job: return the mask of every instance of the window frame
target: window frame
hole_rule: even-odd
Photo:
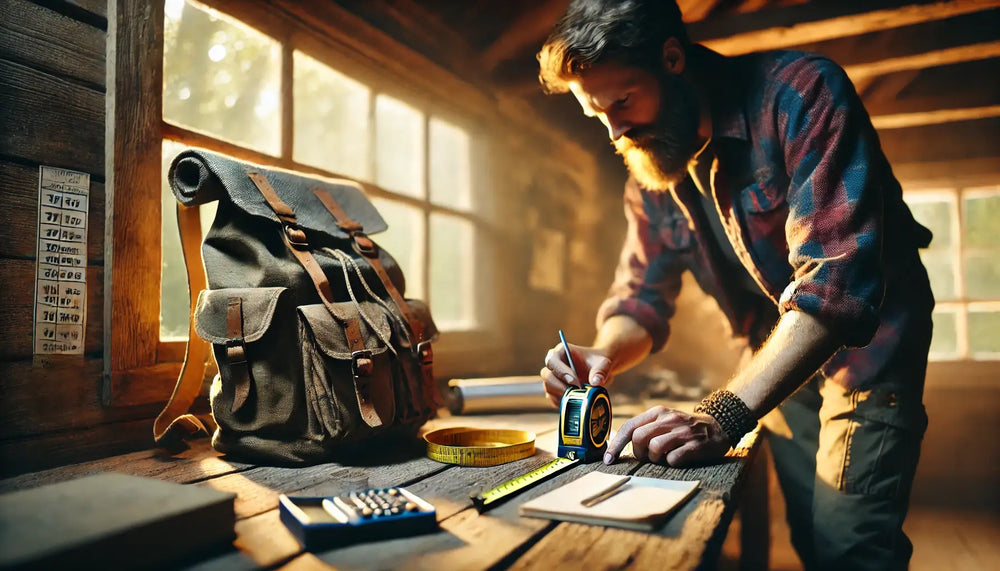
[[[903,197],[908,203],[914,198],[920,202],[940,200],[946,197],[951,203],[950,221],[955,234],[953,238],[954,243],[948,248],[954,268],[954,287],[957,294],[954,299],[936,300],[935,311],[944,310],[955,314],[956,344],[955,354],[929,354],[930,365],[972,363],[982,363],[984,367],[1000,365],[1000,352],[982,353],[973,353],[970,343],[968,317],[970,310],[985,308],[992,310],[1000,310],[1000,297],[993,299],[969,298],[967,291],[965,272],[965,258],[964,227],[966,216],[964,199],[969,196],[1000,194],[1000,185],[992,184],[973,184],[968,181],[957,181],[961,184],[943,185],[930,183],[922,185],[904,185]]]
[[[281,153],[276,157],[166,122],[162,113],[164,1],[154,2],[147,8],[125,0],[109,2],[108,66],[107,163],[109,232],[105,244],[111,267],[105,277],[105,370],[101,388],[101,401],[109,407],[164,402],[180,372],[188,342],[160,340],[161,224],[149,224],[149,219],[162,220],[160,204],[162,145],[164,139],[217,151],[243,160],[325,177],[352,178],[293,161],[293,60],[296,49],[370,87],[372,104],[382,92],[421,111],[425,130],[423,199],[389,191],[370,182],[360,181],[368,195],[418,207],[424,218],[424,267],[429,267],[431,214],[441,213],[471,221],[477,232],[477,255],[487,247],[497,247],[502,237],[488,208],[491,146],[480,127],[495,120],[496,102],[489,96],[383,34],[338,6],[309,7],[309,11],[283,0],[265,5],[228,0],[198,0],[200,4],[227,14],[276,40],[281,46]],[[428,125],[433,116],[464,129],[470,136],[472,172],[473,210],[467,211],[435,204],[430,200]],[[503,367],[494,350],[504,344],[497,312],[499,290],[489,264],[476,264],[476,287],[491,303],[479,304],[476,329],[450,332],[435,348],[439,360],[449,356],[466,365],[486,358]],[[430,295],[430,275],[425,269],[423,279],[424,298]],[[140,190],[113,192],[115,188]],[[370,121],[371,136],[376,125]]]

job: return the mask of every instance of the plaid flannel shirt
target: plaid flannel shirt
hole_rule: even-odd
[[[683,271],[690,269],[701,287],[718,301],[737,335],[747,336],[753,348],[763,343],[779,315],[792,310],[808,313],[841,334],[845,345],[823,368],[824,375],[851,389],[870,386],[907,351],[928,349],[933,296],[917,250],[930,242],[930,232],[914,221],[881,148],[869,118],[843,69],[820,55],[778,50],[729,59],[696,45],[689,57],[699,57],[727,82],[713,91],[712,109],[714,157],[711,174],[711,192],[727,236],[741,262],[767,297],[741,289],[716,244],[690,176],[670,192],[646,191],[630,178],[624,196],[627,234],[612,287],[597,316],[598,327],[613,314],[629,314],[652,335],[654,352],[665,344]]]

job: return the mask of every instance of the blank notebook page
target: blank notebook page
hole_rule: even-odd
[[[700,481],[682,481],[643,477],[633,477],[615,494],[591,507],[582,506],[581,501],[605,489],[621,479],[621,475],[592,472],[524,504],[520,509],[521,515],[607,525],[623,524],[627,527],[648,528],[688,498],[699,486]]]

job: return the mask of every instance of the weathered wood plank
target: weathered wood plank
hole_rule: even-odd
[[[0,275],[3,275],[6,292],[0,299],[0,315],[5,316],[0,322],[0,360],[10,360],[31,359],[34,351],[33,331],[34,323],[33,319],[36,264],[34,260],[0,259]],[[103,344],[103,268],[99,266],[86,267],[87,285],[86,315],[87,319],[84,343],[85,354],[94,354],[101,351]],[[90,390],[95,379],[79,379]],[[60,358],[69,360],[82,358],[71,356],[52,356],[53,359]]]
[[[988,118],[975,120],[880,131],[879,136],[883,149],[891,164],[930,162],[931,161],[955,161],[1000,156],[1000,118]]]
[[[366,465],[328,464],[302,469],[288,473],[288,469],[266,468],[208,481],[201,485],[238,493],[237,512],[242,521],[237,524],[237,545],[245,552],[227,554],[212,561],[208,567],[243,568],[250,566],[272,566],[291,559],[301,552],[299,545],[280,522],[276,513],[278,492],[302,495],[325,495],[336,494],[359,488],[404,485],[436,506],[439,521],[446,521],[455,514],[471,508],[470,496],[543,464],[552,458],[545,451],[516,462],[489,468],[458,467],[439,463],[423,456],[423,446],[419,443],[412,449],[399,452],[412,455],[403,461],[387,460],[383,454],[369,460],[356,458]],[[437,419],[427,426],[428,430],[446,426],[467,425],[496,428],[518,426],[526,430],[536,430],[544,436],[554,433],[553,415],[493,415],[477,417],[448,417]],[[366,464],[373,461],[381,462],[381,467]]]
[[[416,569],[469,568],[486,569],[504,561],[512,551],[539,535],[546,533],[554,524],[547,520],[520,517],[517,510],[520,504],[579,477],[592,470],[623,474],[637,465],[633,462],[623,462],[609,467],[599,463],[577,466],[523,493],[485,514],[478,514],[475,509],[468,507],[441,522],[442,531],[437,534],[380,542],[378,551],[362,544],[314,554],[321,560],[338,568],[397,568]],[[459,482],[448,482],[446,492],[461,499],[467,489]],[[437,506],[443,501],[440,490],[435,490],[436,497],[431,501]],[[428,481],[427,485],[443,486],[442,481],[432,482]]]
[[[912,2],[890,1],[855,3],[809,3],[759,11],[753,14],[706,20],[690,25],[688,29],[691,38],[725,55],[736,55],[749,52],[780,48],[902,27],[981,11],[1000,6],[996,0],[955,0],[931,2],[925,0]]]
[[[37,245],[38,198],[38,167],[31,167],[0,160],[0,181],[3,181],[2,194],[5,207],[0,210],[0,257],[35,258]],[[92,180],[90,186],[87,254],[88,264],[102,264],[104,257],[104,243],[105,199],[104,184]]]
[[[23,438],[50,432],[65,431],[69,441],[77,441],[77,431],[113,422],[146,419],[151,423],[158,409],[158,405],[140,407],[112,408],[103,407],[98,400],[98,388],[102,366],[102,360],[77,356],[53,355],[36,357],[33,361],[0,362],[0,428],[0,439]],[[109,429],[109,434],[100,434],[95,441],[86,445],[99,450],[103,439],[113,443],[116,435]],[[43,467],[51,467],[59,464],[54,462]],[[56,441],[60,435],[51,435]],[[34,470],[43,468],[39,466],[30,468]],[[151,431],[148,441],[151,446]],[[30,470],[25,468],[18,473]]]
[[[0,155],[19,157],[36,163],[79,170],[99,177],[104,175],[104,135],[105,97],[103,93],[8,60],[0,59],[0,123],[6,127],[0,131]]]
[[[71,430],[22,438],[0,441],[0,476],[11,476],[104,457],[109,455],[129,453],[149,446],[152,442],[151,433],[152,420],[141,420],[111,423],[78,428]],[[150,416],[150,411],[134,416]]]
[[[108,117],[109,126],[107,192],[114,218],[114,226],[107,228],[109,242],[113,245],[113,255],[106,262],[111,302],[104,307],[110,340],[105,347],[107,371],[105,379],[109,381],[111,374],[154,364],[159,336],[159,293],[161,264],[160,224],[148,222],[160,220],[161,155],[163,24],[163,2],[145,3],[123,0],[111,0],[109,4],[108,65],[115,81],[107,87],[109,107],[114,115]],[[102,391],[105,402],[112,402],[111,386],[103,386]]]
[[[107,10],[108,0],[61,0],[65,3],[77,7],[82,10],[100,18],[107,19]]]
[[[176,454],[171,454],[161,449],[149,449],[25,474],[0,481],[0,493],[37,487],[103,472],[115,472],[158,479],[178,483],[190,483],[252,468],[252,465],[226,460],[212,448],[208,437],[191,441],[189,448]]]
[[[105,33],[99,29],[25,0],[0,0],[0,51],[6,58],[42,71],[80,80],[96,86],[105,86]]]

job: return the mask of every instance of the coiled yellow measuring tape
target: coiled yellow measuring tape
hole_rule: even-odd
[[[455,427],[435,430],[426,434],[424,438],[427,443],[427,456],[435,461],[465,466],[484,467],[502,464],[531,456],[535,451],[535,434],[527,431],[508,429],[481,429],[465,427]]]

